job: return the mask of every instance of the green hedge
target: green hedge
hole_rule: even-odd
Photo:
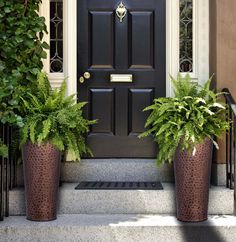
[[[42,41],[44,33],[47,33],[44,17],[39,16],[39,6],[42,0],[0,0],[0,79],[1,83],[0,90],[0,118],[3,123],[9,122],[11,123],[17,121],[14,117],[15,108],[18,108],[17,91],[23,92],[26,89],[30,89],[30,87],[37,79],[37,75],[43,68],[42,58],[46,58],[47,55],[44,49],[49,48],[48,44]]]
[[[47,31],[44,17],[39,16],[39,6],[42,0],[0,0],[0,122],[2,123],[22,125],[21,113],[21,109],[18,104],[18,93],[29,92],[36,81],[38,72],[42,70],[43,66],[42,59],[47,57],[45,50],[49,48],[48,44],[43,41],[43,36]]]

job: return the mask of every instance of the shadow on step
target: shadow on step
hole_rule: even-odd
[[[201,223],[197,223],[189,224],[183,223],[183,225],[181,228],[182,236],[184,240],[183,242],[227,242],[227,241],[223,239],[222,234],[221,236],[220,231],[218,231],[216,226],[210,225],[212,224],[208,221],[202,223],[204,223],[204,225],[201,225]],[[208,224],[209,224],[209,226],[205,226]]]

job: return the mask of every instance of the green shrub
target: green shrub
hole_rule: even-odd
[[[43,41],[43,34],[47,32],[44,18],[39,16],[39,5],[42,0],[0,0],[0,122],[4,124],[22,126],[21,109],[19,105],[19,95],[25,92],[29,92],[33,84],[37,79],[37,73],[41,71],[43,66],[42,58],[46,58],[46,53],[44,49],[48,49],[50,47]],[[4,154],[6,157],[7,147],[2,142],[0,136],[0,156]]]
[[[27,85],[37,80],[37,73],[42,70],[43,65],[42,58],[47,58],[46,52],[43,50],[50,47],[46,43],[42,41],[44,32],[47,32],[44,17],[39,16],[39,5],[41,0],[0,0],[0,57],[0,76],[1,80],[7,80],[12,86]]]
[[[4,124],[14,124],[21,126],[22,124],[20,116],[19,95],[32,89],[31,87],[37,80],[37,75],[43,68],[42,58],[46,58],[46,53],[44,49],[48,49],[50,47],[43,40],[43,35],[47,32],[44,17],[39,17],[39,6],[42,0],[7,0],[9,1],[0,0],[0,79],[0,121]]]

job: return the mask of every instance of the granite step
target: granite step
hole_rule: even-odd
[[[154,181],[158,180],[164,182],[174,182],[173,165],[166,164],[160,167],[157,167],[155,159],[83,159],[79,162],[68,162],[62,163],[61,172],[61,180],[64,182],[94,181]],[[21,185],[23,184],[23,176],[22,167],[18,167],[18,184]]]
[[[155,159],[82,159],[80,163],[74,162],[70,162],[62,163],[61,172],[61,180],[64,182],[96,181],[141,181],[139,182],[149,181],[174,182],[173,164],[165,164],[159,167],[157,167]],[[225,171],[226,171],[225,164],[213,164],[212,169],[212,183],[216,185],[226,185],[225,176],[226,178]],[[22,166],[19,166],[17,170],[17,185],[23,185],[23,175]]]
[[[232,216],[211,216],[208,221],[197,223],[184,223],[177,221],[174,216],[166,215],[139,215],[135,214],[127,215],[77,215],[71,214],[69,215],[59,215],[57,220],[49,222],[34,222],[28,221],[22,216],[11,217],[7,218],[2,222],[0,222],[0,242],[69,242],[156,242],[231,242],[236,241],[236,217]]]
[[[76,190],[74,189],[79,183],[63,183],[60,189],[59,204],[58,213],[61,214],[168,214],[173,215],[176,213],[175,204],[175,198],[174,185],[170,183],[162,183],[164,189],[155,191],[151,190]],[[210,190],[209,214],[214,215],[225,214],[223,215],[233,214],[234,206],[233,191],[225,188],[225,187],[212,186]],[[25,211],[24,192],[23,188],[18,188],[10,191],[10,215],[24,215]]]
[[[174,182],[173,166],[168,164],[157,167],[155,159],[83,159],[80,163],[76,163],[68,162],[62,164],[62,181],[67,182],[90,181],[148,181]]]

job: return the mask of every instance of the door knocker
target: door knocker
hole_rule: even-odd
[[[123,22],[123,20],[127,13],[127,10],[125,6],[121,1],[116,10],[116,14],[120,21],[121,22]]]

